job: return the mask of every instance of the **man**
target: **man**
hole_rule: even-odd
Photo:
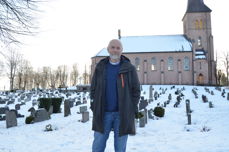
[[[109,42],[107,49],[110,56],[103,59],[98,63],[96,67],[92,78],[91,89],[91,109],[93,112],[93,117],[92,130],[94,130],[94,139],[92,147],[92,152],[104,152],[106,146],[106,142],[109,136],[110,131],[113,130],[114,132],[114,146],[115,152],[125,152],[128,134],[134,135],[136,134],[135,125],[135,117],[138,112],[138,104],[140,96],[140,86],[137,74],[135,67],[131,64],[129,59],[122,55],[123,47],[120,41],[116,39],[114,39]]]

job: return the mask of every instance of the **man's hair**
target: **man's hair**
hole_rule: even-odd
[[[107,47],[107,51],[111,46],[112,42],[116,41],[117,42],[120,44],[121,50],[122,52],[123,50],[123,46],[120,40],[118,39],[112,39],[109,43]]]

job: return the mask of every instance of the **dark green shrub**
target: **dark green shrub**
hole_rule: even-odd
[[[41,98],[37,99],[39,100],[39,108],[45,108],[48,112],[51,105],[52,105],[52,101],[51,98]]]
[[[155,107],[154,110],[154,115],[159,117],[163,117],[164,116],[165,110],[163,107]]]
[[[60,113],[61,111],[60,107],[62,102],[62,98],[51,98],[53,107],[53,113]]]
[[[33,116],[28,116],[27,118],[26,116],[25,123],[27,124],[31,124],[32,122],[33,124],[34,118]]]
[[[51,105],[53,106],[53,113],[59,113],[61,112],[60,107],[62,102],[62,98],[41,98],[37,99],[39,100],[39,108],[45,108],[48,112]]]

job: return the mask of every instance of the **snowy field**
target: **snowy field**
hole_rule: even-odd
[[[222,91],[218,91],[213,87],[208,87],[210,91],[214,91],[214,95],[207,93],[203,87],[189,86],[175,86],[175,89],[171,89],[171,85],[154,85],[153,94],[156,90],[159,94],[163,89],[167,88],[166,93],[161,95],[158,100],[152,102],[146,107],[149,109],[156,107],[159,102],[162,104],[168,100],[168,96],[171,92],[172,100],[165,108],[165,115],[163,118],[155,119],[148,119],[148,122],[144,128],[140,128],[138,123],[136,124],[137,130],[137,134],[134,136],[128,136],[127,152],[229,152],[229,100],[227,100],[227,94],[229,90],[225,89],[226,93],[224,98],[221,95]],[[64,117],[63,108],[63,104],[61,105],[62,109],[62,113],[56,114],[52,114],[50,120],[32,124],[25,124],[25,118],[31,113],[27,111],[32,105],[32,101],[22,106],[18,113],[25,115],[25,117],[17,119],[18,126],[6,129],[6,121],[0,121],[0,152],[91,152],[91,148],[93,140],[92,121],[92,113],[89,109],[90,115],[90,120],[85,123],[80,122],[82,115],[78,114],[79,110],[79,106],[74,106],[71,110],[71,115],[67,117]],[[177,88],[184,88],[186,89],[181,92],[185,95],[177,109],[173,107],[176,100],[177,95],[174,94]],[[192,125],[187,125],[186,107],[185,100],[190,99],[192,114]],[[107,145],[106,152],[114,152],[113,143],[113,132],[111,132]],[[142,94],[147,100],[149,97],[149,86],[143,86]],[[202,95],[206,95],[209,101],[212,101],[214,108],[209,108],[209,104],[202,101]],[[45,132],[45,125],[52,124],[53,131]],[[198,98],[197,100],[192,92],[193,87],[197,88]],[[15,105],[10,103],[9,108],[14,109]],[[71,97],[78,97],[74,93]],[[4,107],[4,104],[0,104],[0,107]],[[89,99],[87,104],[89,108]],[[38,109],[36,105],[34,109]],[[85,96],[88,97],[88,92]],[[202,131],[205,129],[209,131]]]

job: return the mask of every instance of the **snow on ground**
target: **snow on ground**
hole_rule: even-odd
[[[128,136],[127,152],[229,152],[229,102],[227,99],[227,93],[229,92],[226,88],[226,98],[221,97],[221,92],[212,87],[208,87],[210,91],[214,91],[215,96],[206,92],[203,87],[189,86],[175,86],[175,89],[170,90],[171,85],[154,85],[153,88],[159,93],[161,92],[160,88],[168,89],[165,94],[161,95],[159,99],[149,104],[147,109],[153,108],[160,102],[161,104],[167,101],[170,92],[172,95],[172,101],[165,109],[165,116],[157,120],[148,119],[148,122],[144,128],[139,128],[139,124],[136,124],[137,130],[137,134],[134,136]],[[92,112],[90,111],[90,121],[85,123],[78,122],[81,120],[81,115],[76,113],[79,111],[79,106],[74,106],[71,110],[71,115],[65,118],[63,112],[59,114],[52,114],[50,120],[45,121],[29,125],[25,124],[25,118],[18,118],[18,126],[7,129],[5,121],[0,121],[0,152],[90,152],[93,140],[92,121]],[[177,95],[174,94],[177,88],[180,88],[185,87],[185,91],[182,92],[185,96],[178,108],[173,107]],[[190,99],[192,114],[192,125],[187,125],[186,107],[185,102],[186,99]],[[113,152],[113,132],[111,132],[110,137],[107,142],[106,152]],[[21,107],[20,113],[28,117],[29,113],[27,110],[32,106],[31,102]],[[212,101],[214,108],[209,108],[208,103],[203,103],[201,98],[202,94],[206,95],[209,101]],[[149,86],[143,86],[142,96],[149,97]],[[46,125],[52,124],[54,131],[46,132],[44,130]],[[196,87],[199,98],[196,99],[191,90]],[[211,129],[207,132],[200,131],[204,128]],[[10,105],[11,110],[15,105]],[[89,101],[87,105],[89,106]]]

